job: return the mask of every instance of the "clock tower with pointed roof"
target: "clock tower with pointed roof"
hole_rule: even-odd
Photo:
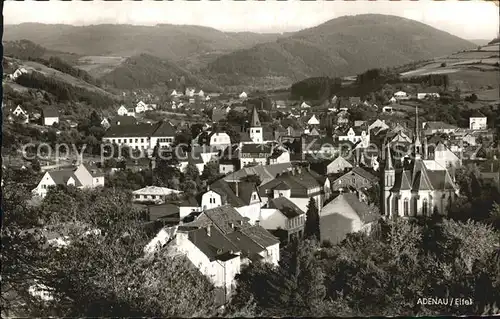
[[[249,136],[253,143],[263,143],[263,131],[256,107],[254,106],[251,120]]]

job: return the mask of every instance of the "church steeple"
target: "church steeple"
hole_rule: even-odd
[[[250,139],[251,139],[253,143],[263,143],[263,131],[256,107],[254,106],[252,114],[252,116],[250,128]]]
[[[390,144],[387,144],[386,149],[387,150],[386,153],[385,170],[387,171],[390,170],[394,170],[394,167],[392,162],[392,158],[390,150]]]
[[[261,127],[261,124],[256,107],[254,106],[252,113],[251,127]]]
[[[420,139],[420,134],[418,118],[418,106],[416,106],[416,110],[415,127],[415,136],[414,140],[415,154],[415,158],[420,158],[422,145]]]

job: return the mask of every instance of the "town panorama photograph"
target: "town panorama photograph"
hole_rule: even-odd
[[[498,1],[176,1],[4,1],[3,8],[1,230],[1,318],[58,317],[78,318],[105,317],[207,318],[297,317],[500,316],[500,42]]]

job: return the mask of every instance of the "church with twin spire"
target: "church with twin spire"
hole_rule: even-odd
[[[452,204],[457,198],[459,189],[449,168],[435,165],[426,165],[427,159],[427,146],[422,151],[422,146],[418,121],[418,108],[416,111],[416,123],[412,151],[406,156],[398,160],[394,156],[394,145],[389,144],[385,145],[385,167],[383,171],[383,197],[382,210],[386,217],[398,216],[403,217],[412,217],[438,215],[446,215]]]

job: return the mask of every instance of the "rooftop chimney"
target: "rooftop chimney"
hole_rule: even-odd
[[[239,196],[239,183],[240,182],[236,181],[235,186],[235,194],[238,198]]]
[[[209,225],[206,227],[207,235],[208,236],[210,237],[211,235],[211,225]]]

